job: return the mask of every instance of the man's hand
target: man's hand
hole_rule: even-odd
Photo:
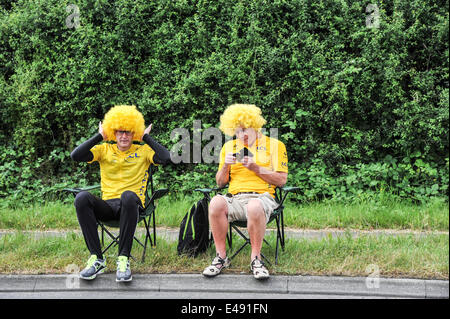
[[[243,166],[250,170],[254,171],[260,167],[254,162],[253,157],[245,156],[244,156],[241,163],[242,163]]]
[[[228,153],[225,155],[224,164],[221,170],[219,170],[216,174],[216,182],[219,187],[222,187],[226,185],[229,181],[229,174],[231,165],[236,163],[236,159],[234,155],[233,154],[235,153]]]
[[[104,141],[105,140],[107,139],[107,137],[102,127],[102,123],[100,120],[99,125],[99,131],[98,131],[102,136]]]
[[[145,134],[150,134],[152,128],[152,124],[150,124],[144,131],[143,136],[142,134],[141,141],[143,137]]]
[[[252,171],[259,177],[268,183],[278,186],[282,186],[286,184],[287,178],[287,173],[283,172],[278,172],[272,171],[264,167],[258,165],[254,162],[253,157],[245,156],[241,162],[243,166]]]
[[[224,164],[227,166],[231,165],[236,163],[236,156],[235,158],[234,153],[228,153],[225,155]]]

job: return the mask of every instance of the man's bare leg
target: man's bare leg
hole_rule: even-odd
[[[266,219],[263,207],[262,206],[260,200],[256,199],[253,199],[248,202],[247,211],[247,227],[250,239],[251,247],[251,260],[254,260],[256,256],[261,260],[260,254],[265,233],[266,227]]]
[[[209,205],[209,222],[213,236],[216,249],[216,253],[218,253],[221,258],[226,258],[226,237],[228,230],[228,207],[225,199],[220,196],[214,196]]]

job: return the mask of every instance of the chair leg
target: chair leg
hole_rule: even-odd
[[[245,244],[240,247],[230,258],[231,261],[242,249],[246,247],[249,243],[250,242],[246,241]]]
[[[134,235],[134,240],[143,247],[146,245],[142,244],[140,240],[135,236]]]
[[[230,250],[231,252],[232,250],[232,227],[230,223],[229,228],[229,232],[227,234],[227,239]]]
[[[105,248],[102,250],[102,254],[105,254],[106,250],[107,252],[112,245],[116,246],[120,243],[119,242],[120,235],[116,236],[109,231],[108,230],[103,224],[98,224],[101,226],[102,230],[102,246],[104,246],[104,235],[105,231],[106,233],[112,240],[110,244]],[[147,231],[145,244],[141,244],[143,243],[135,236],[134,235],[134,240],[143,247],[144,247],[144,250],[142,258],[142,263],[145,259],[145,255],[147,242],[147,238],[151,241],[151,236],[150,238],[148,227],[146,227]],[[138,261],[133,257],[130,253],[130,259],[131,257],[134,261]]]
[[[232,259],[244,248],[249,244],[250,244],[250,240],[238,229],[238,227],[230,225],[230,234],[231,232],[231,228],[235,230],[245,241],[244,245],[243,245],[229,258]]]
[[[272,265],[268,258],[266,258],[264,254],[261,252],[260,253],[261,256],[271,267]]]
[[[103,255],[113,244],[114,246],[118,245],[118,241],[119,237],[120,236],[114,237],[106,230],[107,234],[109,234],[112,240],[112,241],[102,252]]]
[[[145,256],[146,244],[146,239],[144,242],[145,244],[142,244],[140,240],[135,236],[134,235],[134,240],[144,248],[144,250],[143,254],[141,258],[142,262],[145,260]],[[133,260],[137,261],[136,260],[133,256],[130,255],[131,258],[132,256]]]
[[[276,244],[275,259],[275,263],[277,266],[278,262],[278,255],[280,239],[280,225],[279,220],[280,219],[276,218],[277,228],[277,235]]]
[[[109,231],[108,230],[103,224],[98,224],[101,226],[102,230],[102,246],[104,246],[104,231],[112,240],[112,241],[108,246],[108,247],[103,250],[102,254],[108,250],[113,244],[117,245],[118,243],[119,236],[116,236]]]
[[[144,249],[142,257],[142,262],[146,261],[145,260],[145,257],[147,245],[147,242],[150,241],[150,243],[153,247],[152,242],[152,241],[149,229],[149,224],[145,218],[143,218],[146,231],[145,239],[144,244]]]
[[[152,214],[151,214],[153,222],[153,243],[150,244],[154,247],[156,247],[156,233],[155,216],[155,211],[154,209]]]
[[[264,238],[263,239],[264,243],[268,246],[271,247],[270,243]]]
[[[242,250],[248,245],[250,244],[250,240],[244,233],[240,231],[238,227],[230,225],[230,237],[233,229],[245,240],[245,243],[229,258],[232,259]],[[268,258],[261,252],[260,253],[261,257],[270,265],[272,265]],[[270,248],[270,244],[264,239],[263,240]],[[231,250],[231,245],[230,248]]]
[[[276,252],[276,256],[275,263],[278,264],[278,261],[279,247],[281,244],[281,248],[283,252],[285,248],[285,238],[284,227],[283,212],[281,212],[280,216],[279,216],[274,220],[276,220],[277,228],[277,233]]]
[[[235,226],[231,227],[234,228],[239,235],[245,240],[245,243],[229,258],[232,259],[242,250],[248,245],[250,244],[250,239]],[[265,255],[261,252],[260,253],[261,257],[270,265],[272,265],[271,263]],[[264,238],[264,242],[270,246],[270,245]]]
[[[281,235],[280,240],[282,249],[284,252],[285,245],[285,241],[284,224],[284,217],[283,210],[280,215],[281,221]]]
[[[106,230],[104,225],[97,220],[97,227],[100,226],[101,230],[101,246],[104,247],[104,236],[105,230]]]

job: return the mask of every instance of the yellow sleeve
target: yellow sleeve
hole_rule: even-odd
[[[231,152],[235,153],[236,152],[235,148],[236,142],[236,140],[229,140],[231,141],[226,142],[223,146],[220,153],[219,167],[218,170],[221,170],[224,163],[226,154]]]
[[[275,151],[272,155],[273,163],[273,167],[275,171],[288,173],[288,158],[286,148],[284,144],[280,141],[278,141],[277,146],[274,150]]]
[[[96,145],[92,148],[90,150],[93,155],[94,156],[92,161],[88,162],[89,164],[94,162],[96,161],[101,162],[102,160],[106,144],[98,144],[100,145]]]
[[[219,166],[218,170],[219,172],[222,168],[224,164],[226,152],[225,154],[225,145],[224,145],[221,150],[219,160]]]
[[[144,143],[144,147],[148,148],[147,149],[147,153],[146,151],[147,156],[146,157],[148,162],[156,166],[160,165],[156,163],[155,163],[153,159],[154,159],[155,152],[149,145],[145,144]]]

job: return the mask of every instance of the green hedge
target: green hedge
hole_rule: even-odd
[[[301,199],[341,198],[352,199],[366,193],[388,191],[405,198],[422,199],[432,196],[448,196],[449,163],[448,144],[449,96],[448,1],[402,0],[391,1],[307,0],[280,1],[262,0],[233,1],[143,0],[98,1],[19,0],[0,2],[0,105],[0,196],[25,200],[41,199],[63,185],[87,184],[98,180],[98,167],[73,162],[68,155],[74,147],[95,133],[104,113],[115,104],[136,104],[148,123],[154,122],[154,136],[170,149],[176,141],[170,140],[170,132],[177,127],[192,129],[194,120],[201,120],[204,128],[218,126],[219,117],[227,105],[236,102],[252,103],[261,107],[268,122],[266,126],[279,128],[279,137],[287,146],[290,163],[289,183],[302,186]],[[159,180],[182,194],[199,185],[213,185],[216,165],[201,163],[165,167]],[[69,28],[66,21],[73,12],[65,9],[70,3],[79,6],[79,28]],[[369,3],[378,5],[379,27],[369,27],[367,10]]]

